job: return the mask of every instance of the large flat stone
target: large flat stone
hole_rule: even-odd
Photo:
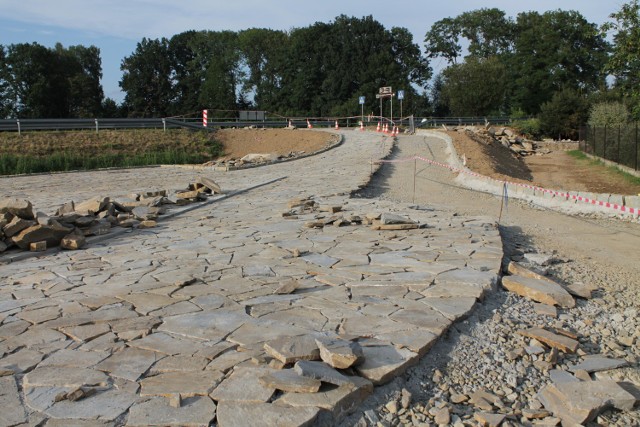
[[[243,309],[222,309],[213,311],[193,313],[189,314],[175,316],[165,319],[163,323],[157,330],[179,335],[217,342],[225,338],[230,332],[235,330],[248,321],[252,319]]]
[[[627,361],[622,359],[613,359],[600,355],[591,355],[589,356],[585,356],[582,362],[569,368],[570,372],[575,372],[578,370],[582,370],[586,371],[590,373],[619,368],[629,365]]]
[[[310,408],[321,408],[328,411],[333,415],[334,421],[338,421],[346,414],[358,407],[373,391],[373,386],[371,382],[365,379],[358,377],[354,377],[353,384],[340,386],[330,385],[325,385],[316,393],[287,393],[273,403],[276,405],[285,405],[297,408],[305,407]]]
[[[6,356],[0,359],[0,368],[12,371],[14,373],[18,374],[32,369],[41,362],[45,355],[35,350],[23,349]]]
[[[452,321],[460,320],[466,318],[474,309],[476,302],[476,297],[452,297],[450,298],[425,298],[419,301],[426,304],[442,314],[447,318]]]
[[[315,339],[310,336],[299,336],[297,337],[285,337],[270,341],[264,343],[264,349],[268,354],[286,364],[293,363],[299,360],[320,360],[320,351]]]
[[[391,343],[398,348],[406,348],[417,354],[421,357],[425,355],[433,346],[439,338],[439,336],[427,330],[418,328],[410,330],[402,331],[392,333],[376,334],[374,337],[382,341]]]
[[[441,313],[425,305],[423,309],[403,309],[396,312],[391,315],[389,318],[395,321],[424,328],[433,333],[439,335],[448,329],[452,322]]]
[[[631,410],[637,402],[636,397],[631,394],[614,381],[605,381],[567,382],[550,384],[544,387],[537,396],[546,409],[553,413],[553,415],[562,419],[564,425],[581,425],[595,419],[599,413],[608,408],[612,407],[622,410]]]
[[[150,351],[131,348],[126,348],[121,351],[115,353],[108,358],[98,364],[95,368],[107,372],[112,376],[122,378],[132,381],[136,381],[139,377],[147,371],[152,364],[163,357],[157,353]]]
[[[0,426],[12,426],[27,422],[27,414],[21,401],[15,378],[14,376],[9,376],[5,377],[0,377],[0,409]]]
[[[210,370],[205,371],[179,372],[168,372],[144,379],[140,381],[141,389],[140,396],[154,396],[173,397],[177,395],[182,397],[205,396],[209,394],[224,378],[224,374],[218,371]]]
[[[128,342],[128,346],[142,349],[149,350],[168,355],[174,355],[181,354],[190,356],[205,347],[201,342],[194,339],[179,337],[160,332],[152,333],[140,339],[138,339]]]
[[[73,419],[94,420],[98,419],[103,420],[112,421],[119,417],[126,412],[128,408],[136,402],[138,396],[128,392],[112,388],[105,391],[100,391],[80,401],[75,402],[67,400],[63,400],[59,402],[55,402],[43,412],[50,417],[56,419]]]
[[[281,406],[268,403],[221,402],[217,408],[217,419],[218,425],[226,427],[241,427],[262,425],[267,426],[290,427],[310,427],[314,425],[319,413],[321,409],[317,407],[293,407]]]
[[[111,353],[104,351],[84,351],[68,349],[62,349],[52,354],[51,354],[44,360],[37,365],[41,368],[49,366],[53,367],[91,368],[109,356]]]
[[[535,301],[547,304],[570,308],[575,307],[575,300],[565,289],[558,284],[548,281],[529,277],[517,276],[504,276],[502,279],[502,286],[508,290],[517,294]]]
[[[210,394],[210,397],[217,402],[237,402],[254,403],[267,402],[275,392],[275,388],[269,386],[260,381],[260,377],[273,372],[269,369],[261,368],[236,368],[232,374],[215,388]]]
[[[355,368],[359,375],[369,380],[376,385],[383,384],[391,380],[396,376],[405,372],[407,368],[414,365],[418,362],[419,358],[417,354],[405,348],[399,349],[390,345],[385,346],[363,346],[364,362]]]
[[[173,407],[169,405],[166,399],[160,397],[137,403],[130,408],[126,426],[137,427],[156,426],[195,427],[208,426],[215,416],[216,412],[216,405],[211,399],[205,396],[198,396],[182,400],[180,408]]]
[[[517,331],[519,334],[531,338],[533,338],[551,347],[556,348],[566,353],[575,353],[579,345],[579,342],[571,338],[561,335],[556,334],[541,328],[529,328],[531,329]]]
[[[283,369],[285,370],[276,371],[262,376],[259,380],[262,385],[266,387],[273,388],[287,392],[303,393],[315,393],[320,389],[321,381],[316,379],[301,376],[298,373],[291,369]]]
[[[320,357],[324,362],[333,367],[339,369],[346,369],[361,361],[362,361],[363,355],[362,349],[358,343],[339,339],[325,338],[317,338],[315,341],[320,351]]]
[[[33,208],[31,202],[25,199],[11,198],[2,198],[0,201],[0,214],[9,213],[24,219],[34,219]]]
[[[311,361],[298,361],[294,367],[295,372],[302,376],[319,380],[328,383],[338,385],[348,385],[353,383],[353,377],[348,377],[342,374],[323,362]]]
[[[25,388],[34,387],[68,387],[75,388],[83,386],[106,386],[109,381],[108,376],[98,370],[79,368],[51,367],[37,368],[25,375],[23,382]]]

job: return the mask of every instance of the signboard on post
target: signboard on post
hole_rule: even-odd
[[[403,90],[398,90],[397,95],[397,96],[399,100],[403,100],[404,99],[405,91]]]
[[[359,103],[360,105],[364,105],[365,103],[365,96],[360,96],[359,99]]]
[[[383,87],[379,88],[379,94],[384,95],[392,95],[392,87]]]

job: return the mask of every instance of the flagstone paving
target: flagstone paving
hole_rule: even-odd
[[[123,196],[136,191],[180,188],[200,174],[216,181],[227,192],[279,178],[283,179],[160,222],[156,228],[134,230],[114,238],[90,244],[82,251],[63,251],[0,266],[0,425],[35,424],[47,418],[53,426],[86,420],[99,425],[296,425],[331,423],[357,407],[373,390],[415,364],[453,323],[466,317],[496,285],[502,256],[502,245],[495,223],[488,218],[454,216],[382,200],[350,198],[350,193],[367,183],[374,168],[370,162],[390,153],[392,139],[378,134],[347,131],[342,145],[326,153],[297,161],[232,172],[169,167],[6,178],[1,181],[11,197],[29,198],[37,211],[51,212],[71,199],[81,201],[95,195]],[[395,214],[414,223],[411,229],[377,230],[366,224],[382,214]],[[305,209],[288,205],[295,198],[311,199],[321,208]],[[82,386],[93,391],[75,402],[63,397]],[[349,358],[347,370],[330,367],[336,357]],[[384,228],[383,220],[374,228]]]

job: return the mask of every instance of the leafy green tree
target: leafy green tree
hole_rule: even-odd
[[[589,118],[588,122],[590,126],[598,127],[611,126],[617,126],[627,124],[629,121],[630,115],[626,105],[620,102],[601,102],[593,105],[589,113]]]
[[[66,70],[69,75],[69,115],[72,117],[95,117],[100,116],[104,94],[100,81],[102,77],[102,70],[100,54],[100,50],[94,46],[87,47],[81,46],[71,46],[66,50],[59,44],[55,47],[60,56],[65,58]]]
[[[174,96],[171,76],[172,72],[168,47],[169,41],[165,38],[152,40],[144,38],[137,45],[135,52],[130,56],[124,58],[121,65],[123,75],[120,81],[120,86],[126,94],[124,104],[130,115],[145,117],[157,117],[166,116]]]
[[[457,59],[462,55],[462,38],[468,45],[468,52],[470,57],[487,58],[492,56],[501,55],[510,51],[513,43],[514,22],[506,17],[504,12],[496,8],[484,8],[464,13],[454,18],[446,18],[436,22],[426,34],[425,39],[425,47],[429,58],[441,57],[445,59],[451,64],[457,63]]]
[[[172,103],[168,111],[168,115],[179,115],[197,111],[203,108],[199,100],[201,92],[201,87],[204,80],[204,69],[199,65],[197,48],[198,46],[197,40],[199,36],[196,31],[188,31],[175,35],[169,39],[168,52],[172,70]]]
[[[512,103],[529,114],[535,114],[539,112],[542,104],[551,100],[554,93],[563,89],[573,89],[588,93],[595,91],[604,85],[606,75],[603,71],[607,56],[609,45],[598,31],[596,24],[590,23],[578,12],[557,10],[546,12],[542,15],[536,12],[520,13],[517,18],[513,54],[509,56],[508,67],[512,74],[509,79],[512,85],[510,90]]]
[[[615,86],[620,88],[631,104],[632,112],[635,119],[640,119],[640,5],[638,0],[633,0],[622,5],[619,11],[610,15],[611,21],[604,24],[602,30],[613,32],[613,51],[606,66],[606,71],[610,72],[615,78]]]
[[[472,57],[468,58],[464,63],[453,65],[443,71],[442,95],[452,114],[456,116],[484,116],[497,113],[503,104],[506,91],[506,70],[504,64],[495,56],[487,59]]]
[[[589,116],[589,101],[575,89],[565,89],[554,94],[551,100],[543,104],[539,115],[541,131],[544,134],[551,137],[560,139],[564,138],[577,139],[579,132],[580,126],[586,123]]]

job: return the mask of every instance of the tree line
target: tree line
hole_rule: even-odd
[[[340,116],[358,114],[358,96],[366,96],[366,112],[380,111],[375,95],[382,85],[405,90],[404,109],[420,116],[477,116],[500,115],[536,117],[539,132],[563,134],[562,123],[586,121],[593,106],[616,103],[622,105],[630,118],[640,119],[640,7],[637,0],[632,0],[610,15],[610,20],[601,26],[589,22],[578,11],[523,12],[512,18],[499,9],[479,9],[437,21],[425,34],[423,46],[414,43],[411,33],[404,27],[386,28],[370,16],[358,18],[341,15],[332,21],[286,31],[258,28],[237,31],[186,31],[170,38],[142,39],[131,54],[122,60],[120,86],[126,96],[120,104],[104,96],[100,81],[102,74],[100,50],[94,46],[44,47],[36,43],[0,46],[0,117],[159,117],[185,114],[207,108],[218,110],[215,115],[233,115],[238,109],[260,109],[287,116]]]

